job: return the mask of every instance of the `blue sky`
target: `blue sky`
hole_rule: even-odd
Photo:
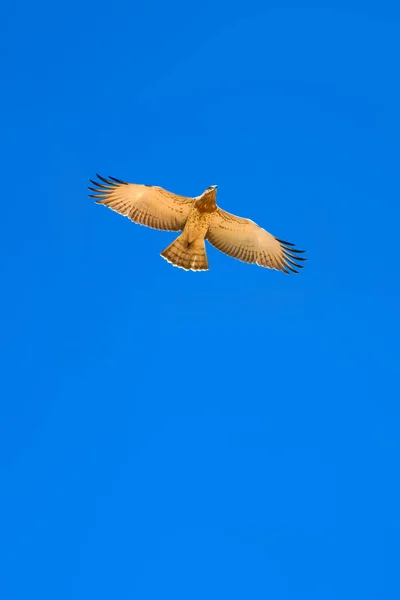
[[[0,21],[2,154],[2,317],[0,431],[0,596],[5,599],[196,599],[399,599],[400,518],[399,513],[399,303],[398,253],[400,128],[399,103],[400,11],[398,5],[382,2],[277,3],[79,2],[7,3]],[[240,263],[208,246],[209,273],[188,273],[170,266],[158,255],[176,235],[142,228],[88,200],[86,186],[96,172],[130,181],[159,185],[183,195],[199,195],[210,184],[218,184],[218,203],[228,211],[253,219],[274,234],[307,250],[309,259],[302,274],[293,277]]]

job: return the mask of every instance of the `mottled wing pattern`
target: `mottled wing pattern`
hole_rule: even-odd
[[[255,264],[264,267],[283,271],[288,274],[289,272],[298,273],[297,268],[304,268],[297,262],[307,260],[297,255],[305,251],[295,249],[293,244],[278,239],[249,219],[238,217],[220,209],[218,209],[213,215],[206,239],[219,250],[230,256],[242,261]]]
[[[88,196],[96,199],[96,203],[104,205],[133,221],[138,224],[160,230],[179,231],[183,229],[187,218],[194,203],[193,199],[171,193],[160,187],[128,183],[111,177],[107,179],[97,175],[99,181],[90,180],[94,187],[87,188],[94,193]]]

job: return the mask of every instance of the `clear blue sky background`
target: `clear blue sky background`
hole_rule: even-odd
[[[285,2],[99,2],[7,2],[0,18],[2,199],[1,236],[2,294],[0,456],[0,597],[5,599],[107,599],[396,599],[400,598],[399,387],[399,265],[400,9],[398,3],[330,2],[325,4]],[[301,275],[291,276],[243,264],[208,248],[209,273],[188,273],[170,266],[158,254],[176,235],[140,227],[87,199],[86,185],[96,172],[135,182],[160,185],[180,194],[197,195],[210,184],[218,184],[218,203],[229,211],[254,219],[271,232],[308,250],[309,261]]]

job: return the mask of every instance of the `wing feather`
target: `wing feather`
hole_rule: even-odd
[[[294,244],[278,239],[249,219],[238,217],[220,209],[218,209],[213,215],[207,234],[206,239],[220,251],[241,261],[276,270],[280,270],[288,274],[291,272],[298,273],[296,269],[304,267],[298,262],[307,260],[297,255],[305,252],[294,248]]]
[[[139,224],[160,230],[179,231],[183,229],[194,202],[192,198],[176,195],[160,187],[128,183],[110,176],[108,179],[96,174],[100,181],[88,180],[95,186],[87,188],[95,194],[89,194],[89,197],[94,198],[97,204],[101,204]]]

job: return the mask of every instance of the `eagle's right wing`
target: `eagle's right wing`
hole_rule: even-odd
[[[88,197],[95,198],[97,203],[104,205],[124,216],[136,223],[160,230],[179,231],[183,229],[190,211],[194,203],[194,199],[174,194],[160,187],[128,183],[112,177],[106,179],[97,174],[99,181],[89,180],[96,188],[89,187],[87,188],[96,194]]]
[[[296,268],[303,268],[295,261],[302,261],[307,260],[297,255],[305,251],[294,249],[293,244],[278,239],[249,219],[238,217],[218,208],[213,215],[206,238],[209,242],[222,252],[239,260],[272,269],[281,270],[286,273],[290,271],[297,273]]]

